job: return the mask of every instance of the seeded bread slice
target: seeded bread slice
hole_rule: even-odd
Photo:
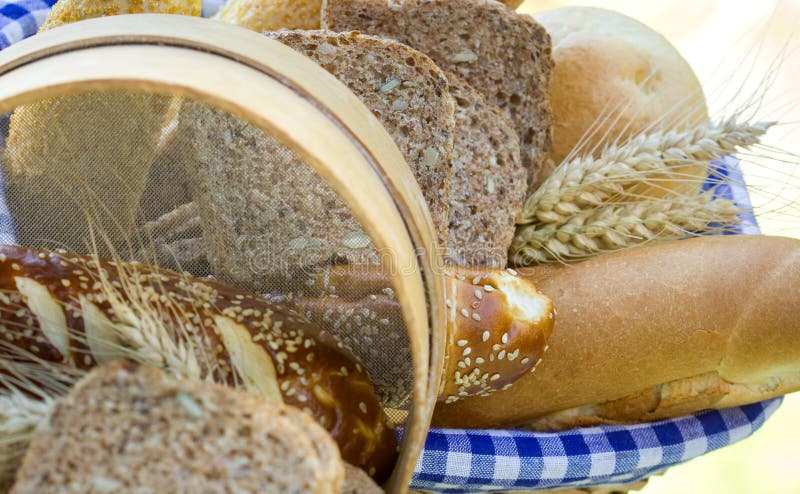
[[[409,164],[421,188],[431,213],[442,245],[446,245],[448,217],[449,182],[451,177],[454,133],[454,103],[448,92],[447,78],[431,59],[401,43],[355,32],[336,33],[328,31],[290,31],[283,30],[266,34],[312,59],[342,82],[361,99],[378,118],[392,137]]]
[[[383,494],[384,490],[377,485],[374,480],[361,469],[348,463],[344,463],[344,469],[345,475],[344,486],[342,490],[342,494]]]
[[[539,171],[546,165],[550,142],[551,111],[549,97],[549,88],[552,65],[550,38],[546,31],[528,15],[518,14],[500,3],[489,0],[326,0],[322,15],[322,27],[336,31],[358,30],[365,33],[395,39],[425,53],[442,69],[457,74],[482,93],[488,102],[501,108],[514,124],[520,143],[522,160],[532,175],[530,179],[537,183],[543,179]]]
[[[515,233],[515,221],[522,208],[527,186],[527,171],[520,159],[519,141],[511,123],[498,108],[488,104],[478,91],[453,73],[447,73],[450,91],[456,103],[456,132],[454,150],[453,175],[451,182],[448,249],[447,261],[462,266],[504,268],[507,263],[507,253]]]
[[[192,189],[204,228],[204,238],[215,275],[228,282],[257,291],[275,292],[274,275],[292,267],[314,265],[330,262],[358,264],[379,263],[379,257],[370,240],[336,192],[300,157],[272,136],[225,112],[194,101],[186,102],[180,117],[180,132],[189,132],[197,168]],[[454,124],[454,104],[443,72],[426,56],[402,44],[356,33],[331,33],[316,31],[281,31],[269,35],[315,60],[352,90],[377,117],[394,139],[417,179],[431,212],[440,242],[446,243]]]
[[[343,484],[344,470],[334,441],[306,415],[294,408],[273,404],[225,387],[197,382],[170,380],[161,371],[128,363],[116,363],[94,370],[57,404],[50,418],[40,425],[27,452],[12,493],[161,492],[212,492],[339,493]]]

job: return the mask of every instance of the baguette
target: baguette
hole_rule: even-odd
[[[365,370],[339,340],[287,308],[209,280],[199,280],[149,266],[4,245],[0,249],[0,358],[30,362],[53,363],[82,370],[123,357],[166,369],[170,374],[240,387],[267,400],[296,406],[309,413],[332,434],[341,448],[342,457],[382,481],[390,474],[396,455],[396,439]]]
[[[123,361],[94,369],[64,397],[57,401],[48,419],[39,424],[19,471],[12,493],[161,492],[246,492],[339,494],[343,485],[344,470],[336,445],[327,433],[307,415],[294,407],[277,405],[225,387],[192,381],[170,379],[160,370]]]
[[[800,390],[800,240],[761,236],[724,236],[699,238],[638,248],[601,256],[574,266],[542,266],[524,270],[522,276],[535,282],[542,292],[552,298],[559,314],[547,357],[535,373],[523,376],[512,389],[487,397],[470,397],[453,404],[436,406],[433,423],[438,426],[471,427],[500,427],[526,425],[541,429],[560,429],[587,425],[638,422],[682,415],[704,409],[737,406]]]

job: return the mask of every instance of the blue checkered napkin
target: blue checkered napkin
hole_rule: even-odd
[[[578,429],[555,433],[542,433],[508,430],[459,430],[441,429],[431,430],[413,476],[412,489],[439,492],[455,492],[529,490],[623,484],[633,482],[751,436],[780,405],[782,397],[750,405],[722,410],[713,410],[679,418],[629,426],[608,426]]]
[[[57,0],[16,0],[12,2],[0,0],[0,50],[35,33],[44,21],[51,7],[55,4]]]

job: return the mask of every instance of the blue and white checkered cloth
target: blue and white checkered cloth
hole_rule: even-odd
[[[415,470],[411,487],[417,490],[441,492],[536,490],[621,484],[633,482],[748,437],[779,407],[782,399],[778,398],[731,409],[707,411],[679,418],[628,426],[604,426],[549,433],[512,430],[476,430],[432,429],[428,435],[423,452]],[[0,49],[35,33],[55,0],[0,0]],[[0,243],[14,243],[16,239],[12,220],[2,193],[3,185],[0,176]],[[717,194],[733,199],[750,210],[746,189],[713,184],[713,176],[707,187],[716,187]],[[743,183],[736,161],[725,159],[717,163],[716,173],[737,183]],[[753,218],[744,218],[741,227],[735,233],[759,233]],[[207,0],[202,13],[207,16],[217,11],[221,1]],[[2,137],[7,133],[8,119],[0,116],[0,150],[3,146]]]

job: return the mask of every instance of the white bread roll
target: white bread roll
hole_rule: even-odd
[[[612,109],[620,108],[612,116],[622,115],[614,124],[614,117],[604,124],[583,149],[590,150],[608,130],[610,137],[635,135],[672,110],[675,117],[689,116],[678,128],[693,127],[707,120],[707,108],[700,83],[689,65],[667,39],[638,21],[613,11],[587,7],[566,7],[534,14],[534,18],[545,27],[552,39],[554,66],[551,85],[551,102],[554,119],[551,156],[557,165],[566,157],[596,120]]]
[[[557,315],[549,350],[536,371],[521,378],[508,390],[486,397],[469,397],[454,404],[437,406],[433,423],[438,426],[471,427],[499,427],[534,423],[538,428],[564,428],[589,424],[637,422],[681,415],[703,409],[740,405],[800,390],[800,240],[765,236],[730,236],[700,238],[631,249],[598,257],[574,266],[542,266],[526,270],[522,276],[534,281],[539,289],[553,300]]]

